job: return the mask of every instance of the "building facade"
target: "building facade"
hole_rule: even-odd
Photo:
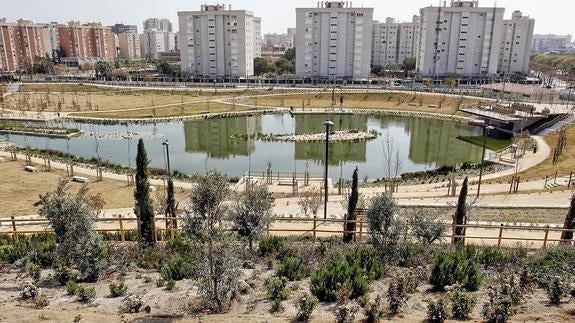
[[[417,46],[419,39],[419,16],[414,16],[411,22],[398,23],[392,18],[387,18],[385,23],[374,22],[372,36],[372,57],[371,62],[372,66],[377,66],[402,65],[406,58],[415,58],[417,54]]]
[[[254,17],[254,58],[261,57],[262,57],[262,42],[261,21],[261,17]]]
[[[125,59],[140,59],[141,57],[140,39],[139,34],[130,32],[124,32],[117,35],[118,41],[118,58]]]
[[[73,21],[65,25],[59,25],[58,30],[59,44],[63,52],[65,57],[91,57],[100,58],[111,61],[115,60],[116,54],[116,49],[114,36],[110,27],[106,27],[99,23],[92,23],[82,24]]]
[[[542,35],[536,34],[538,35],[534,35],[532,48],[533,52],[537,53],[541,53],[551,51],[561,50],[566,48],[570,46],[572,39],[572,35],[558,35],[550,34]]]
[[[143,28],[144,30],[151,29],[156,29],[157,31],[172,32],[173,32],[173,26],[169,19],[161,18],[147,18],[143,23]]]
[[[307,77],[317,79],[367,79],[370,75],[372,32],[373,8],[356,8],[347,2],[339,1],[327,1],[322,3],[316,8],[296,8],[296,74],[301,77]]]
[[[138,33],[138,27],[135,25],[127,25],[120,23],[118,24],[113,25],[115,26],[111,26],[111,29],[114,34],[129,33]]]
[[[420,9],[420,35],[417,54],[417,73],[426,76],[447,76],[451,75],[488,77],[497,74],[500,49],[503,35],[503,22],[504,8],[488,7],[479,7],[479,1],[452,1],[451,6],[427,7]]]
[[[529,71],[529,67],[535,22],[535,20],[527,16],[523,16],[520,11],[515,11],[510,20],[504,20],[503,38],[501,45],[499,56],[498,71],[501,74],[513,74],[520,73],[527,74]]]
[[[232,10],[231,6],[227,8],[223,5],[202,5],[200,11],[188,11],[178,12],[179,24],[179,42],[182,72],[195,77],[216,78],[222,77],[227,78],[248,77],[253,75],[253,62],[258,52],[256,48],[259,42],[261,49],[261,41],[256,41],[256,26],[258,18],[250,11],[242,10]]]
[[[150,60],[158,59],[158,52],[171,52],[175,51],[176,46],[175,39],[175,34],[172,32],[161,31],[154,29],[145,29],[143,35],[143,57]]]
[[[36,62],[34,58],[52,54],[46,51],[45,34],[45,30],[40,26],[34,24],[30,21],[26,20],[19,20],[16,22],[8,22],[4,19],[0,19],[0,71],[9,72],[14,72],[20,70],[24,70]]]
[[[295,46],[296,28],[287,28],[288,46],[289,48],[293,48]]]

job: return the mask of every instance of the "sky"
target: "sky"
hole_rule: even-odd
[[[214,1],[180,0],[38,0],[15,0],[1,6],[0,16],[12,21],[22,18],[38,22],[57,22],[64,23],[74,19],[83,22],[97,21],[107,25],[121,23],[137,25],[140,32],[142,31],[142,21],[149,17],[169,18],[177,31],[177,11],[199,11],[200,5],[219,3],[232,5],[232,9],[253,11],[256,16],[262,17],[262,33],[285,33],[288,27],[295,27],[295,7],[317,7],[317,1],[309,0],[220,0]],[[505,18],[509,18],[514,10],[518,10],[536,19],[535,33],[575,34],[575,24],[570,16],[575,12],[575,0],[480,0],[480,6],[493,6],[496,2],[498,7],[506,7]],[[374,7],[374,20],[384,21],[387,16],[402,21],[410,21],[412,16],[419,13],[419,8],[431,5],[439,6],[440,0],[354,0],[353,7]],[[0,0],[0,4],[9,1]]]

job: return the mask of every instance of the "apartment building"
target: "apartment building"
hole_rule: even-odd
[[[160,31],[153,28],[144,30],[143,37],[143,57],[150,59],[158,59],[158,52],[171,52],[175,51],[176,46],[175,39],[175,34],[172,32]]]
[[[528,73],[533,39],[533,35],[535,24],[535,19],[525,16],[519,11],[515,11],[510,20],[504,20],[503,34],[503,39],[501,43],[498,66],[498,73],[505,74]]]
[[[419,39],[419,16],[414,16],[411,22],[397,22],[392,18],[387,18],[385,23],[374,22],[372,36],[372,55],[371,62],[372,66],[402,65],[406,58],[415,58],[417,54],[417,47]]]
[[[261,22],[261,17],[254,17],[254,58],[261,57],[262,57],[262,43]]]
[[[170,20],[169,19],[161,18],[148,18],[143,22],[143,26],[144,30],[150,29],[154,29],[158,31],[171,32],[173,32],[173,26]]]
[[[27,20],[19,20],[16,22],[7,22],[6,19],[0,19],[0,71],[8,72],[12,72],[24,69],[34,63],[36,57],[47,55],[44,34],[44,29]]]
[[[127,25],[120,23],[118,24],[113,25],[115,26],[111,26],[111,29],[114,34],[129,33],[138,33],[138,27],[135,25]]]
[[[479,7],[479,1],[452,1],[451,6],[427,7],[420,9],[420,37],[417,54],[417,73],[428,76],[446,76],[450,75],[486,77],[496,74],[498,69],[499,53],[503,36],[504,25],[503,20],[504,8],[490,7]]]
[[[536,53],[541,53],[549,51],[561,50],[566,48],[570,46],[572,41],[572,35],[563,35],[547,34],[543,35],[537,34],[533,38],[532,50]]]
[[[75,57],[86,58],[84,57],[98,58],[113,61],[116,55],[116,50],[114,36],[110,27],[103,26],[101,23],[94,23],[80,24],[80,22],[73,21],[65,25],[59,25],[58,30],[59,44],[63,52],[65,57]]]
[[[261,41],[256,40],[258,32],[261,38],[261,30],[257,30],[262,21],[250,11],[244,10],[232,10],[231,6],[219,5],[202,5],[199,11],[186,11],[178,12],[179,26],[179,44],[181,56],[182,72],[195,77],[216,78],[223,77],[228,78],[247,77],[253,75],[253,61],[258,54],[257,45],[261,46]]]
[[[271,34],[265,34],[263,37],[263,47],[267,49],[268,50],[272,50],[275,48],[280,48],[285,49],[290,47],[290,41],[287,34],[278,34],[275,33]]]
[[[293,48],[295,44],[296,30],[296,28],[287,28],[288,46],[289,48]]]
[[[322,1],[317,8],[296,8],[296,74],[301,77],[307,77],[317,79],[368,79],[370,74],[372,35],[373,8],[354,8],[350,2],[338,1]]]
[[[117,35],[118,43],[118,58],[125,59],[140,59],[141,57],[140,38],[139,34],[130,32],[122,32]]]

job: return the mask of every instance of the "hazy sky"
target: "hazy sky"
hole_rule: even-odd
[[[177,31],[177,11],[199,10],[201,4],[214,4],[219,1],[176,0],[21,0],[12,1],[2,0],[0,2],[9,2],[1,5],[0,17],[5,17],[9,20],[24,18],[39,22],[48,22],[52,21],[65,22],[72,20],[80,20],[81,22],[96,21],[109,25],[119,22],[138,25],[140,33],[143,20],[150,17],[169,18]],[[508,18],[514,10],[521,10],[524,14],[536,18],[535,33],[575,34],[575,23],[572,19],[575,8],[575,0],[480,0],[480,6],[493,6],[496,1],[498,6],[506,8],[505,17]],[[231,4],[233,9],[240,9],[251,10],[258,16],[262,17],[262,33],[284,33],[287,27],[295,27],[295,7],[313,7],[317,6],[317,1],[305,0],[219,0],[220,3]],[[404,21],[409,21],[414,14],[418,14],[419,8],[433,4],[437,5],[441,2],[437,0],[367,0],[359,1],[355,0],[352,4],[357,7],[374,7],[374,19],[382,21],[387,17],[392,17]]]

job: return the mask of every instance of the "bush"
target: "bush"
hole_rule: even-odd
[[[366,303],[364,307],[364,313],[366,317],[366,322],[371,323],[379,322],[384,315],[384,310],[382,304],[381,296],[378,295],[374,301]]]
[[[311,292],[321,301],[335,301],[338,289],[345,285],[349,286],[351,293],[350,297],[353,299],[363,295],[367,292],[369,288],[368,283],[358,262],[349,263],[345,256],[338,256],[333,258],[319,268],[311,277]]]
[[[43,308],[49,305],[49,301],[45,293],[41,291],[38,291],[34,297],[33,300],[34,307],[37,309]]]
[[[513,307],[511,298],[509,296],[501,294],[499,291],[490,287],[488,291],[488,300],[484,303],[482,311],[483,318],[489,323],[502,323],[507,321],[515,312]]]
[[[500,249],[494,246],[483,246],[478,253],[477,257],[480,264],[488,268],[500,268],[506,264],[510,259],[509,255],[505,253]]]
[[[149,248],[145,248],[140,251],[138,259],[138,267],[145,269],[154,269],[159,270],[164,266],[166,259],[166,252],[156,247]]]
[[[398,313],[401,308],[406,305],[409,297],[405,284],[404,280],[395,278],[390,284],[388,288],[387,294],[387,298],[389,307],[390,314],[394,315]]]
[[[285,300],[289,297],[289,292],[286,288],[287,283],[287,279],[284,277],[268,277],[264,282],[264,288],[266,289],[267,295],[270,299],[275,300]]]
[[[176,284],[176,281],[174,279],[170,278],[166,281],[166,289],[170,291],[174,289]]]
[[[161,277],[159,277],[156,281],[156,285],[158,288],[166,286],[165,285],[165,280]]]
[[[555,305],[560,304],[562,298],[568,295],[571,290],[569,282],[564,278],[560,276],[553,276],[546,290],[548,297],[550,303]]]
[[[447,296],[450,306],[450,310],[453,316],[457,319],[467,319],[474,308],[476,303],[476,296],[462,288],[458,287],[448,293]]]
[[[429,322],[436,323],[442,323],[449,317],[447,304],[443,298],[441,298],[436,301],[430,300],[427,307],[427,317]]]
[[[309,271],[306,265],[301,258],[297,257],[286,257],[281,260],[278,266],[276,271],[276,275],[280,277],[284,277],[291,281],[295,281],[300,280],[309,275]]]
[[[70,279],[66,284],[67,295],[72,296],[77,294],[79,285],[77,283],[75,280]]]
[[[297,310],[297,319],[301,321],[308,321],[310,318],[313,311],[319,302],[315,296],[305,293],[300,295],[295,303],[295,306]]]
[[[26,267],[27,272],[30,278],[31,278],[35,281],[33,282],[37,282],[40,280],[41,276],[41,267],[36,264],[32,262],[29,262]]]
[[[123,299],[123,304],[121,309],[123,313],[138,313],[143,305],[143,303],[140,297],[136,295],[133,294],[128,296]]]
[[[273,313],[283,312],[285,309],[281,299],[273,299],[271,307],[270,312]]]
[[[66,266],[59,266],[54,269],[56,278],[61,285],[66,285],[70,280],[77,281],[79,276],[79,272],[78,271]]]
[[[458,249],[454,251],[444,251],[439,253],[435,258],[432,265],[429,282],[434,286],[436,290],[444,290],[445,286],[450,286],[455,284],[459,284],[468,291],[476,291],[479,289],[482,279],[478,266],[474,259],[467,253],[464,250]]]
[[[369,279],[376,280],[382,277],[385,272],[383,258],[382,260],[377,251],[371,248],[363,246],[358,246],[348,251],[345,255],[347,262],[351,264],[353,263],[357,263],[364,273]]]
[[[23,284],[21,295],[23,300],[32,299],[37,295],[38,289],[33,283],[27,282]]]
[[[188,279],[193,277],[193,270],[191,265],[184,261],[181,257],[177,256],[177,257],[170,261],[162,268],[161,275],[166,281],[170,278],[174,280],[179,280]]]
[[[10,237],[5,238],[4,248],[0,248],[0,260],[5,261],[9,263],[13,263],[23,258],[27,257],[29,261],[33,262],[44,268],[52,266],[56,253],[56,248],[57,248],[55,235],[52,233],[40,233],[27,236],[19,235],[17,239]]]
[[[264,257],[271,254],[277,254],[284,250],[285,246],[285,238],[271,235],[272,236],[262,237],[259,241],[258,248],[261,256]]]
[[[334,311],[335,321],[338,323],[352,323],[355,321],[355,317],[357,313],[359,310],[359,306],[354,304],[349,304],[347,305],[335,306]]]
[[[127,292],[128,287],[125,283],[121,281],[122,282],[114,283],[114,282],[109,285],[110,295],[113,298],[125,296]]]
[[[89,287],[81,285],[79,285],[77,290],[78,300],[79,301],[83,303],[90,303],[95,300],[96,295],[95,288],[93,287]]]

